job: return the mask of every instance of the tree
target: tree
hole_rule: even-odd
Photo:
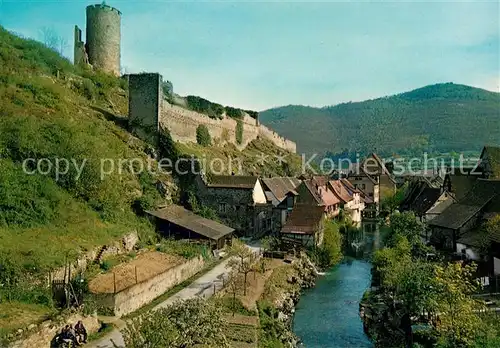
[[[204,125],[199,125],[196,130],[196,136],[197,142],[198,144],[206,147],[211,145],[211,137],[208,128]]]
[[[223,318],[222,313],[222,309],[213,301],[197,298],[177,302],[165,308],[148,312],[144,315],[130,321],[122,332],[126,347],[135,348],[141,348],[145,347],[150,348],[177,348],[193,347],[199,345],[213,347],[229,347],[228,340],[224,334],[226,327],[226,323]]]
[[[394,192],[387,192],[381,195],[385,198],[383,198],[381,203],[382,207],[382,209],[390,213],[391,214],[400,206],[404,199],[405,195],[408,185],[406,184]]]
[[[439,323],[436,328],[440,335],[440,341],[451,347],[466,347],[472,345],[481,328],[481,320],[478,314],[478,310],[482,309],[482,305],[470,296],[478,289],[479,285],[473,278],[473,273],[475,270],[475,265],[463,265],[460,263],[449,263],[443,266],[436,266],[434,279],[437,293],[436,303],[439,314]]]
[[[421,235],[424,230],[425,225],[418,220],[417,219],[413,212],[402,212],[404,213],[390,215],[390,224],[391,232],[388,236],[388,239],[385,244],[390,247],[395,245],[395,241],[398,241],[400,236],[406,237],[412,248],[412,255],[416,257],[425,257],[426,255],[431,249],[425,246],[421,239]]]
[[[232,272],[229,277],[227,286],[232,294],[233,295],[232,300],[232,313],[234,317],[236,310],[236,295],[239,289],[239,285],[237,277],[239,275],[235,272]]]
[[[175,144],[168,129],[161,127],[159,134],[159,154],[162,159],[167,158],[171,160],[173,164],[179,159],[180,153]]]
[[[58,35],[54,28],[44,27],[39,31],[41,31],[42,39],[43,43],[49,48],[57,52],[62,55],[65,49],[68,45],[67,40],[63,37]]]
[[[237,121],[235,133],[237,144],[241,145],[243,142],[243,123],[241,119],[237,119],[236,121]]]
[[[496,215],[487,221],[482,225],[479,231],[480,241],[479,249],[480,247],[480,253],[484,255],[489,255],[491,246],[491,236],[500,235],[500,215]]]
[[[255,259],[255,255],[244,243],[237,239],[233,239],[232,244],[230,248],[229,253],[232,257],[228,263],[228,267],[233,269],[234,271],[243,275],[244,279],[244,295],[246,295],[247,281],[247,277],[250,272],[254,270],[252,266],[253,266]]]

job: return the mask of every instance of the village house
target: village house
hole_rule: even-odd
[[[171,205],[155,211],[147,211],[147,213],[155,219],[157,232],[164,236],[169,238],[182,239],[204,243],[208,245],[213,250],[223,249],[230,242],[234,232],[234,229],[212,220],[197,215],[181,206],[175,205]]]
[[[323,206],[306,203],[297,203],[291,213],[281,231],[281,240],[290,247],[308,248],[309,247],[319,246],[323,243],[324,231],[324,226],[326,218],[325,211]]]
[[[295,204],[296,198],[298,195],[297,188],[301,182],[299,179],[291,177],[274,177],[272,178],[265,178],[261,179],[262,184],[267,201],[273,206],[272,229],[272,233],[279,233],[284,225],[288,217],[291,213]]]
[[[483,174],[479,171],[477,167],[468,167],[464,168],[455,168],[449,169],[445,175],[442,188],[450,194],[458,201],[462,200],[473,187],[477,179],[483,177]]]
[[[324,207],[324,211],[327,218],[337,217],[340,212],[340,206],[341,202],[340,199],[335,196],[328,184],[329,178],[325,176],[314,176],[310,179],[306,179],[298,186],[297,191],[298,192],[297,203],[301,203],[306,204],[320,206]]]
[[[360,196],[364,199],[365,207],[362,217],[367,220],[373,219],[372,220],[376,219],[379,213],[380,203],[380,193],[379,176],[372,177],[366,173],[362,167],[357,167],[351,171],[347,179],[352,185],[355,188],[360,192]]]
[[[373,153],[365,159],[360,165],[360,166],[365,174],[376,180],[379,185],[379,199],[381,200],[391,195],[395,192],[396,188],[396,182],[393,176],[389,171],[385,164],[380,158],[377,154]]]
[[[273,205],[268,202],[262,185],[258,177],[254,176],[222,175],[210,175],[209,179],[202,175],[196,176],[196,184],[197,188],[196,195],[200,203],[215,210],[217,214],[225,224],[235,229],[240,236],[255,237],[259,237],[271,233],[272,227],[272,219]]]
[[[345,215],[350,217],[351,220],[355,226],[360,226],[362,218],[363,211],[365,207],[365,202],[361,195],[361,192],[357,189],[346,179],[341,178],[343,179],[331,180],[328,182],[329,187],[340,202],[340,208],[344,211]]]
[[[453,196],[442,188],[439,181],[432,181],[425,177],[413,177],[406,183],[408,185],[404,199],[400,206],[400,211],[413,211],[419,220],[424,223],[430,221],[438,216],[455,201]]]
[[[478,178],[470,191],[460,200],[456,203],[452,204],[438,216],[428,222],[429,227],[431,231],[430,242],[438,248],[453,251],[457,250],[458,241],[461,240],[460,244],[464,244],[464,237],[467,236],[466,240],[474,240],[470,233],[476,233],[476,228],[482,224],[488,216],[494,215],[500,213],[500,180],[490,180]],[[460,251],[464,248],[459,245]]]

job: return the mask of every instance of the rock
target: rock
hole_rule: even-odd
[[[28,326],[28,330],[32,330],[36,328],[38,326],[35,324],[31,324]]]
[[[22,329],[18,329],[17,332],[18,335],[20,335],[24,332],[23,331]]]
[[[123,246],[126,251],[129,252],[133,250],[139,239],[136,231],[134,231],[124,236],[122,239]]]

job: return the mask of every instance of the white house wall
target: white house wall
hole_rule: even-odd
[[[265,204],[268,202],[267,201],[264,190],[259,180],[257,180],[252,194],[253,200],[255,204]]]
[[[462,250],[465,249],[465,253],[467,257],[467,259],[474,260],[476,261],[480,259],[479,253],[471,247],[464,244],[458,243],[456,245],[456,252],[458,253],[462,253]]]

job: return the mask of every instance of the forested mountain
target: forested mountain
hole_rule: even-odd
[[[297,142],[299,152],[323,154],[328,151],[334,153],[345,151],[351,152],[355,151],[366,152],[376,151],[383,154],[429,151],[458,151],[479,150],[485,144],[493,144],[500,145],[500,94],[468,86],[450,83],[445,83],[426,86],[406,93],[360,102],[352,102],[321,108],[293,105],[270,109],[260,113],[260,121],[274,129],[278,133]]]

